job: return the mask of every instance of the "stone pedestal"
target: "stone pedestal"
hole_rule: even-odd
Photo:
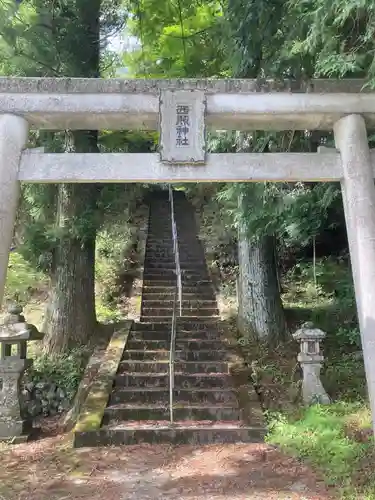
[[[31,423],[26,416],[22,414],[20,403],[20,383],[25,370],[32,365],[32,360],[27,360],[27,340],[38,340],[43,337],[38,331],[35,326],[27,324],[22,314],[22,307],[13,306],[9,309],[9,313],[5,318],[3,323],[0,327],[0,439],[27,439],[27,435],[31,428]]]
[[[305,323],[293,336],[300,344],[300,352],[298,356],[298,360],[303,371],[302,395],[304,403],[308,405],[316,403],[325,404],[330,404],[330,399],[323,386],[320,377],[321,366],[324,359],[320,347],[320,342],[324,339],[325,334],[322,330],[315,328],[309,323]]]

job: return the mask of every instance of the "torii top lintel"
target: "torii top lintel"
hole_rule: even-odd
[[[209,128],[233,130],[250,129],[278,130],[331,129],[336,121],[347,114],[362,114],[370,126],[375,126],[375,92],[366,86],[364,80],[313,80],[301,83],[289,80],[279,81],[270,81],[243,79],[208,79],[202,80],[190,79],[168,80],[128,79],[34,78],[5,78],[0,78],[0,114],[9,113],[24,116],[32,127],[55,130],[70,129],[159,129],[160,97],[164,92],[196,91],[204,95],[205,113],[205,123]]]

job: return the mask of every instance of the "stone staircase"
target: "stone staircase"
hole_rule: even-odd
[[[243,423],[233,379],[229,372],[231,353],[226,341],[221,339],[217,304],[206,264],[202,243],[198,239],[193,208],[183,194],[175,193],[175,213],[178,235],[183,287],[182,302],[182,317],[178,318],[175,357],[174,420],[173,426],[169,421],[169,355],[171,332],[171,322],[176,281],[171,224],[170,206],[167,194],[160,193],[151,200],[149,226],[144,268],[141,314],[141,321],[133,324],[116,377],[112,393],[105,412],[100,433],[95,444],[104,445],[132,444],[141,442],[156,443],[164,442],[173,443],[252,442],[261,440],[263,431],[260,425],[252,427]]]

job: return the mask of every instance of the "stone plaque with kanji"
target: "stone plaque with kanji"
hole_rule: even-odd
[[[201,163],[205,161],[205,128],[204,124],[205,106],[206,101],[204,92],[197,90],[188,91],[168,90],[161,91],[160,108],[160,115],[161,135],[160,146],[161,160],[166,162],[177,163]]]

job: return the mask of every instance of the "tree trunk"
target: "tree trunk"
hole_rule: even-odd
[[[95,299],[95,246],[97,223],[97,200],[101,187],[97,184],[60,184],[58,190],[57,225],[58,240],[53,256],[51,279],[51,289],[44,324],[45,337],[44,344],[47,352],[55,353],[86,344],[94,333],[96,326]],[[97,151],[97,131],[76,131],[69,136],[69,151],[92,152]]]
[[[54,254],[49,302],[45,322],[45,347],[48,352],[58,353],[71,348],[86,344],[91,337],[96,328],[95,297],[94,291],[95,283],[95,238],[87,238],[83,241],[79,238],[75,238],[65,233],[61,237]],[[82,203],[83,197],[82,186],[76,185],[61,185],[59,192],[59,201],[60,219],[64,218],[69,211],[79,213],[79,208],[83,209]],[[93,186],[85,186],[87,191],[87,197],[90,197]],[[63,226],[59,227],[64,230]]]
[[[243,336],[253,336],[259,339],[272,342],[284,338],[286,329],[285,319],[280,295],[274,248],[274,237],[268,236],[252,240],[248,238],[246,230],[242,227],[239,231],[238,246],[239,274],[238,285],[239,329]]]

